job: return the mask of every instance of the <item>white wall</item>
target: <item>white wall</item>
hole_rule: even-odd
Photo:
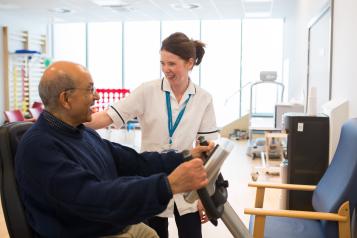
[[[3,49],[3,38],[2,29],[0,32],[0,123],[1,125],[4,120],[4,116],[3,113],[5,110],[5,84],[4,80],[3,57],[4,54]],[[0,23],[0,27],[4,26],[1,21]]]
[[[357,20],[357,0],[335,0],[334,9],[334,20],[333,43],[333,52],[332,75],[332,98],[345,98],[349,100],[349,117],[357,117],[357,28],[356,24]]]
[[[3,52],[3,36],[2,27],[5,26],[9,27],[9,29],[12,29],[20,31],[24,30],[25,31],[33,32],[39,34],[46,34],[47,30],[47,25],[44,23],[38,22],[34,22],[30,19],[26,20],[24,19],[20,20],[17,18],[5,17],[0,19],[0,75],[0,124],[2,124],[4,120],[4,116],[3,113],[5,110],[5,83],[4,68],[4,64],[3,60],[4,54],[7,54],[7,52]]]
[[[357,117],[357,68],[356,64],[357,60],[357,29],[356,25],[357,19],[357,0],[334,0],[333,31],[333,43],[332,50],[333,54],[332,65],[332,99],[347,99],[349,102],[349,117]],[[327,0],[297,0],[295,10],[289,18],[286,19],[285,40],[285,59],[289,59],[289,99],[294,98],[301,99],[302,93],[306,95],[307,54],[307,27],[310,20],[317,15],[326,4]]]
[[[289,94],[288,97],[290,101],[293,98],[299,100],[305,100],[306,95],[307,73],[307,69],[308,25],[312,18],[318,15],[327,4],[327,0],[297,0],[295,3],[294,9],[290,15],[285,21],[284,57],[289,63],[289,77],[288,90]]]

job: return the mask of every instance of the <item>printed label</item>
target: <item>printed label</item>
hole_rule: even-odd
[[[304,123],[298,123],[297,127],[297,131],[299,132],[303,132],[304,128]]]

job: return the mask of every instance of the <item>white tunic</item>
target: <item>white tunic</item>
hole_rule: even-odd
[[[192,148],[197,137],[201,135],[208,139],[212,140],[218,137],[216,122],[211,95],[190,81],[189,85],[182,98],[179,104],[177,101],[166,78],[157,80],[144,83],[137,88],[122,100],[117,102],[109,108],[108,114],[112,119],[115,126],[120,127],[129,120],[137,116],[140,123],[142,136],[141,141],[141,151],[162,151],[171,149],[179,151]],[[180,215],[198,211],[196,203],[191,204],[186,202],[181,194],[176,194],[168,205],[167,209],[158,216],[168,217],[173,214],[174,199]],[[191,95],[182,118],[173,135],[171,146],[169,142],[168,118],[165,91],[170,92],[170,97],[172,112],[172,121],[175,122],[179,113],[184,106],[187,98]]]

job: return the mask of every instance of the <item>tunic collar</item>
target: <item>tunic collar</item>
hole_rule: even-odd
[[[166,77],[165,76],[162,80],[161,85],[161,90],[163,91],[167,91],[171,93],[172,93],[172,90],[168,81]],[[188,94],[192,95],[196,94],[196,87],[194,83],[189,79],[189,85],[184,94]]]

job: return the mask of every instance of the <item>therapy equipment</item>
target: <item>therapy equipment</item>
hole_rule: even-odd
[[[225,139],[222,139],[221,143],[215,147],[211,154],[207,156],[205,166],[208,176],[209,183],[207,187],[199,189],[200,190],[190,192],[184,195],[185,200],[191,203],[195,201],[199,198],[201,201],[211,222],[217,227],[217,221],[220,217],[228,229],[235,238],[249,238],[251,237],[248,230],[242,221],[235,212],[227,200],[228,196],[227,189],[228,185],[228,181],[224,180],[220,172],[220,169],[226,159],[233,148],[233,142]],[[192,158],[188,151],[184,151],[184,157],[188,160]],[[201,145],[207,145],[207,143],[202,136],[199,139]]]
[[[275,131],[280,130],[275,127],[274,114],[273,112],[257,112],[257,110],[252,103],[254,98],[256,102],[256,97],[253,97],[253,93],[254,89],[256,89],[258,85],[271,85],[275,86],[276,92],[276,99],[274,103],[271,107],[272,111],[276,103],[283,100],[284,88],[285,88],[284,84],[280,82],[276,82],[277,77],[277,73],[274,71],[261,71],[260,74],[260,81],[256,82],[251,85],[250,93],[249,126],[249,143],[247,151],[247,155],[254,158],[264,152],[265,145],[260,145],[264,142],[261,140],[257,140],[257,141],[253,139],[253,134],[261,134],[267,131]],[[266,91],[265,87],[263,91]],[[255,110],[252,109],[255,108]]]

